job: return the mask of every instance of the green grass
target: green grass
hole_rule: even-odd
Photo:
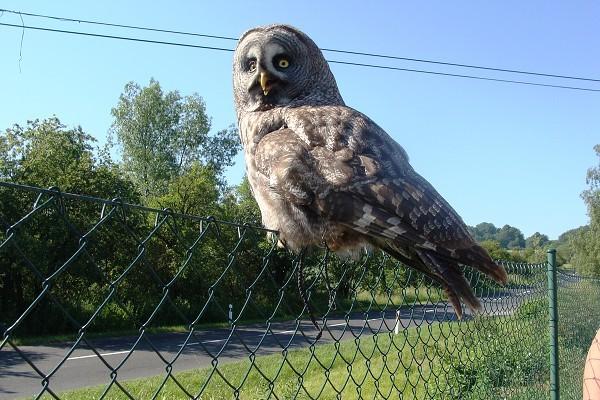
[[[213,369],[209,368],[176,374],[176,378],[191,394],[196,395],[202,386],[209,382],[203,394],[202,399],[226,399],[232,397],[233,390],[225,382],[223,377],[235,387],[241,387],[240,398],[245,399],[267,398],[270,392],[269,383],[274,382],[273,393],[280,398],[306,398],[319,396],[324,399],[335,398],[336,391],[340,392],[343,398],[352,398],[357,395],[358,382],[362,389],[361,393],[364,397],[373,398],[376,392],[386,397],[392,392],[394,383],[402,392],[411,393],[414,389],[408,382],[423,382],[423,377],[431,378],[433,371],[431,363],[424,363],[420,369],[410,367],[407,371],[406,366],[415,365],[414,358],[425,360],[425,351],[443,354],[455,344],[443,349],[432,339],[441,337],[443,333],[450,336],[453,344],[456,340],[450,333],[450,325],[444,324],[433,328],[429,335],[430,339],[425,341],[416,329],[409,329],[402,335],[395,337],[384,335],[363,338],[357,345],[351,340],[337,346],[333,344],[317,346],[313,352],[307,349],[291,351],[285,355],[278,354],[256,358],[254,365],[249,361],[236,362],[217,367],[220,375],[212,374]],[[135,398],[150,398],[163,383],[163,376],[126,382],[124,386]],[[188,399],[185,393],[171,380],[167,380],[158,398],[171,399]],[[63,394],[64,399],[98,398],[103,388],[91,388]],[[115,387],[106,398],[111,399],[123,399],[128,398]],[[380,385],[376,388],[372,374],[379,377]],[[421,387],[416,390],[423,392],[427,388]]]
[[[549,363],[547,309],[547,298],[541,297],[524,302],[511,316],[481,316],[471,320],[424,325],[403,330],[399,335],[383,334],[296,350],[229,363],[175,374],[121,382],[122,388],[135,398],[188,399],[187,392],[202,399],[234,399],[236,390],[240,399],[292,398],[347,399],[369,398],[374,399],[386,398],[464,400],[503,399],[520,400],[547,399],[549,395]],[[600,284],[587,282],[563,286],[559,290],[559,312],[561,323],[559,327],[561,399],[580,399],[582,370],[587,349],[600,320]],[[127,395],[118,387],[106,385],[63,393],[61,399],[97,399],[106,391],[105,400],[128,399]],[[368,306],[373,298],[365,292],[357,300],[358,305]],[[387,297],[374,297],[379,304],[387,304]]]
[[[588,349],[597,330],[600,326],[600,281],[594,280],[583,280],[566,286],[559,286],[558,295],[559,331],[560,399],[565,400],[579,400],[583,397],[582,388],[582,377]]]
[[[362,312],[371,310],[376,311],[382,310],[385,306],[388,309],[395,309],[401,306],[407,306],[415,304],[430,304],[445,300],[440,289],[423,287],[419,288],[411,287],[406,287],[400,292],[394,292],[394,294],[389,295],[381,293],[375,293],[364,291],[357,294],[355,299],[342,300],[342,309],[348,310],[352,304],[352,311]]]
[[[384,334],[333,344],[319,345],[312,349],[304,349],[258,357],[252,362],[248,359],[223,365],[175,374],[179,387],[172,378],[156,377],[123,382],[123,387],[135,398],[150,398],[158,391],[157,399],[188,399],[183,389],[196,396],[202,391],[202,399],[234,399],[234,391],[239,388],[239,399],[292,398],[305,399],[309,398],[334,399],[338,394],[343,399],[366,398],[397,398],[399,392],[409,399],[481,399],[504,398],[508,395],[520,395],[532,390],[544,391],[547,374],[547,357],[544,351],[545,341],[540,341],[536,334],[545,322],[530,312],[517,312],[513,317],[480,317],[470,321],[448,322],[406,329],[398,335]],[[66,399],[88,399],[100,397],[107,386],[103,386],[65,393],[60,397]],[[108,391],[106,399],[127,399],[126,395],[114,385]]]

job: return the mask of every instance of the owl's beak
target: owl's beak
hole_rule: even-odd
[[[260,84],[262,89],[265,96],[268,95],[270,89],[268,86],[268,81],[269,77],[266,72],[260,72]]]

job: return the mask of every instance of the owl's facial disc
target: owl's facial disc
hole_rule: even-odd
[[[293,68],[291,57],[282,45],[274,41],[265,44],[255,45],[251,46],[247,49],[243,63],[243,69],[249,76],[247,90],[250,97],[256,108],[254,109],[266,109],[275,106],[287,105],[290,101],[287,91],[290,77],[289,73]]]
[[[236,110],[240,116],[244,112],[266,111],[274,108],[307,105],[340,105],[344,104],[328,64],[316,44],[306,35],[294,28],[286,25],[270,25],[251,29],[242,35],[234,53],[233,73]]]

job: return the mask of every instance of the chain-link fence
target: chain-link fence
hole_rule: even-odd
[[[548,283],[546,265],[504,263],[510,278],[504,288],[467,268],[466,275],[483,303],[483,313],[458,319],[436,284],[381,253],[366,254],[358,261],[339,259],[324,249],[297,256],[276,247],[276,238],[264,229],[125,204],[117,199],[111,201],[0,182],[0,326],[3,336],[0,346],[0,398],[123,399],[229,399],[317,399],[391,398],[422,399],[548,399],[551,388]],[[562,398],[580,399],[584,356],[600,320],[600,284],[572,273],[558,272],[558,291],[560,379]]]
[[[586,354],[600,325],[600,280],[580,277],[572,271],[558,271],[558,282],[557,294],[558,302],[558,339],[559,359],[560,399],[578,400],[582,399],[582,378]]]

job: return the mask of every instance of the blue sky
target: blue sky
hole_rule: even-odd
[[[566,230],[587,223],[586,209],[578,194],[585,189],[585,171],[598,162],[591,147],[600,142],[600,92],[575,91],[372,69],[333,64],[332,68],[346,103],[370,116],[406,149],[416,170],[429,180],[471,226],[484,221],[500,226],[508,223],[521,229],[527,237],[537,230],[554,238]],[[196,2],[101,1],[0,1],[0,8],[51,15],[236,37],[254,25],[278,22],[295,25],[311,36],[321,48],[332,48],[600,79],[600,3],[592,1],[410,2],[309,1],[305,2],[260,1]],[[167,90],[178,90],[184,95],[197,92],[205,99],[215,130],[236,122],[231,93],[231,53],[84,37],[27,30],[20,48],[22,30],[0,26],[0,130],[29,119],[57,116],[68,125],[80,125],[103,144],[111,123],[110,112],[128,80],[146,85],[152,76]],[[23,17],[25,24],[47,27],[232,48],[234,42],[139,32]],[[600,83],[546,79],[422,64],[326,54],[327,58],[411,68],[595,88],[600,90]],[[230,184],[238,183],[244,172],[241,153],[235,166],[227,172]],[[19,16],[3,13],[0,22],[21,24]]]

